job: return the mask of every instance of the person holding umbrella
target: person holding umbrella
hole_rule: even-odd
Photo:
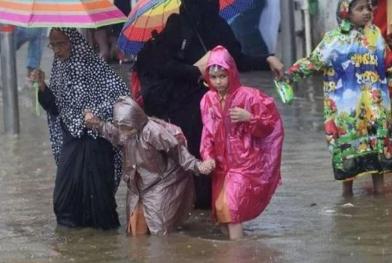
[[[119,227],[119,222],[116,208],[115,193],[121,173],[121,159],[118,151],[114,150],[109,142],[97,136],[97,133],[87,127],[84,121],[84,111],[88,109],[103,120],[110,120],[112,116],[112,108],[114,103],[121,96],[129,94],[124,82],[113,71],[107,64],[96,55],[83,37],[76,29],[53,28],[49,36],[49,47],[54,51],[54,60],[49,85],[45,83],[45,73],[39,69],[32,72],[32,79],[39,84],[39,102],[47,113],[52,148],[57,165],[57,173],[55,183],[53,202],[58,225],[70,227],[90,227],[102,229],[109,229]]]

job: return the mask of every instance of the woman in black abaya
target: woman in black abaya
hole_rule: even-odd
[[[219,16],[219,0],[182,0],[179,14],[174,14],[170,16],[163,31],[148,41],[138,55],[135,70],[140,80],[141,88],[145,112],[149,115],[167,120],[181,127],[188,140],[189,151],[195,156],[199,156],[199,150],[202,125],[199,106],[201,98],[208,89],[203,85],[202,77],[203,67],[193,65],[209,51],[219,44],[227,48],[235,60],[240,71],[261,70],[271,69],[279,76],[283,75],[283,64],[272,54],[261,55],[257,57],[244,55],[241,51],[241,46],[235,37],[230,27],[224,19]],[[210,178],[206,176],[195,177],[196,193],[196,207],[201,208],[209,208],[211,200],[211,191]]]

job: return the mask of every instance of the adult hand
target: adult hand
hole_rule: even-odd
[[[45,91],[46,87],[45,80],[45,74],[42,70],[38,69],[34,69],[31,73],[30,77],[32,82],[37,82],[39,86],[39,89],[41,92]]]
[[[234,107],[234,108],[229,109],[229,113],[231,121],[234,123],[242,122],[246,122],[250,121],[252,114],[244,109],[238,107]]]
[[[211,52],[209,50],[207,53],[196,62],[195,61],[194,66],[198,67],[199,70],[203,76],[204,77],[206,73],[207,65],[209,57]]]
[[[269,64],[271,71],[273,71],[275,75],[276,78],[281,79],[284,75],[284,66],[280,60],[275,56],[269,56],[267,59],[267,61]]]
[[[100,123],[100,119],[94,115],[93,114],[91,111],[87,110],[85,110],[84,113],[84,118],[86,126],[90,128],[94,128],[98,127],[99,123]]]

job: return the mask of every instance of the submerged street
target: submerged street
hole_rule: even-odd
[[[285,139],[282,166],[282,183],[266,210],[256,219],[245,224],[246,238],[240,241],[228,241],[211,222],[208,211],[195,210],[182,228],[166,237],[147,237],[134,238],[126,236],[124,226],[115,231],[102,232],[91,229],[66,229],[57,227],[52,207],[52,197],[55,175],[55,167],[50,147],[45,113],[41,112],[41,116],[35,116],[31,90],[23,89],[19,92],[21,133],[19,137],[0,135],[0,262],[186,262],[223,262],[227,263],[268,262],[390,262],[392,258],[392,191],[391,178],[385,176],[386,194],[382,196],[373,196],[371,177],[360,178],[354,182],[354,197],[350,199],[341,198],[341,183],[334,181],[328,152],[323,133],[321,81],[316,78],[303,82],[295,91],[296,97],[292,105],[282,105],[273,89],[271,74],[264,71],[242,74],[242,83],[259,87],[276,98],[285,125]],[[125,222],[125,185],[121,184],[117,197],[118,211],[122,226]],[[23,85],[23,63],[19,61],[25,55],[22,50],[18,56],[19,86]],[[49,74],[50,57],[44,57],[43,69]],[[3,105],[0,109],[0,130],[3,131]],[[126,72],[126,68],[119,68],[122,73]]]

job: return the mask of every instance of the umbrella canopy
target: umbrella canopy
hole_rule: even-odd
[[[143,46],[145,42],[151,38],[151,34],[154,30],[160,33],[164,27],[169,16],[174,13],[178,13],[181,2],[181,0],[139,0],[132,10],[128,18],[128,22],[124,26],[118,41],[119,48],[126,54],[131,55],[136,55]],[[253,0],[220,0],[220,14],[224,19],[228,20],[252,6]]]
[[[121,11],[108,0],[0,0],[0,23],[9,24],[27,27],[65,27],[88,28],[95,28],[107,25],[124,22],[128,19]]]

